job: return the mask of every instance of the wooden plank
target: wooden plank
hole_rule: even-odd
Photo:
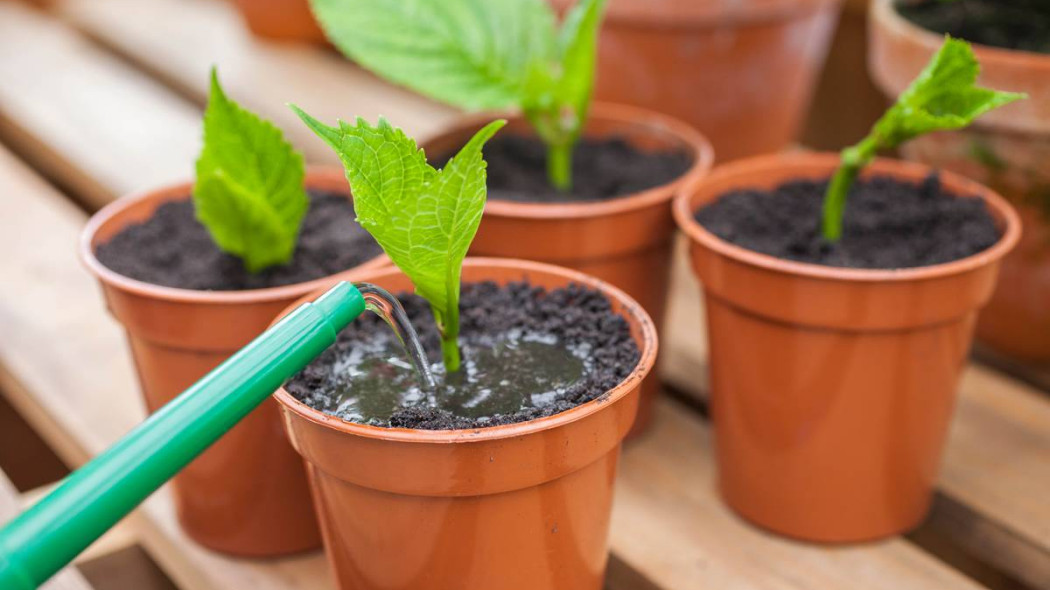
[[[661,334],[661,348],[659,356],[660,375],[665,383],[689,395],[703,399],[708,388],[706,325],[699,283],[691,269],[688,257],[688,240],[681,233],[676,240],[670,281],[667,318]]]
[[[78,569],[87,580],[95,585],[101,590],[179,590],[141,545],[131,545],[120,550],[78,564]]]
[[[1035,588],[1050,589],[1050,403],[1041,393],[986,368],[973,364],[964,374],[957,411],[939,485],[942,496],[932,517],[961,544],[978,556],[1001,568]]]
[[[0,466],[18,490],[22,491],[34,489],[60,479],[69,473],[68,468],[47,444],[36,433],[26,420],[0,395]]]
[[[58,5],[60,13],[83,32],[150,71],[202,105],[206,101],[209,68],[218,65],[227,92],[248,107],[275,121],[312,162],[337,162],[335,155],[286,108],[291,101],[325,122],[361,116],[373,121],[382,114],[417,138],[436,132],[457,115],[455,110],[381,81],[328,48],[268,42],[250,36],[231,3],[215,0],[62,0]]]
[[[199,110],[121,60],[105,52],[67,26],[18,2],[0,2],[0,131],[0,136],[37,166],[77,192],[90,206],[99,207],[115,195],[190,176],[199,143]]]
[[[21,511],[23,507],[22,501],[17,491],[4,474],[0,471],[0,526]],[[42,586],[42,590],[91,590],[91,587],[78,571],[73,568],[66,568]]]
[[[660,588],[710,588],[744,590],[850,589],[857,590],[963,589],[981,587],[906,541],[900,539],[840,548],[831,548],[785,540],[766,533],[740,520],[721,502],[715,491],[715,472],[710,429],[674,401],[659,405],[653,430],[637,444],[628,446],[623,455],[622,474],[618,481],[612,528],[613,552]]]
[[[977,342],[974,347],[973,357],[982,363],[1040,390],[1045,394],[1050,394],[1050,364],[1045,364],[1019,360],[1000,353]]]
[[[96,285],[76,259],[76,242],[86,217],[46,183],[0,147],[0,186],[4,186],[4,198],[0,200],[0,247],[19,255],[0,257],[0,335],[0,362],[6,373],[4,393],[68,463],[79,465],[108,446],[141,420],[144,415],[121,331],[107,314]],[[209,590],[248,588],[255,590],[323,589],[330,588],[324,558],[317,553],[295,559],[264,562],[228,559],[202,549],[184,537],[175,524],[170,500],[162,491],[147,502],[140,530],[148,551],[182,588]]]
[[[939,484],[939,493],[930,522],[981,559],[1036,588],[1050,589],[1050,416],[1050,402],[1037,391],[992,370],[973,364],[963,373],[956,413]],[[664,334],[663,376],[673,387],[705,398],[707,385],[706,348],[700,289],[687,264],[681,261],[675,270],[670,322]]]
[[[740,522],[721,505],[711,485],[710,434],[698,418],[667,403],[661,407],[656,432],[625,451],[612,535],[614,557],[610,588],[693,588],[699,583],[721,588],[823,588],[876,589],[977,588],[951,570],[903,540],[835,552],[773,538]],[[35,249],[0,260],[0,274],[11,279],[0,286],[0,361],[19,385],[18,403],[46,416],[43,435],[74,449],[79,462],[118,437],[142,417],[118,327],[105,314],[94,284],[75,261],[74,242],[84,217],[43,182],[9,156],[0,152],[0,184],[6,187],[6,197],[0,204],[0,248],[13,248],[33,234]],[[149,501],[141,530],[144,543],[158,563],[184,588],[273,590],[295,588],[322,590],[331,587],[324,561],[318,554],[271,562],[232,560],[204,550],[183,537],[175,523],[171,504],[163,494]]]

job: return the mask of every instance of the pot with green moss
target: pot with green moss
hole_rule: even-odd
[[[536,260],[576,269],[612,283],[640,302],[658,324],[663,320],[675,228],[669,205],[677,188],[709,171],[714,155],[707,139],[677,119],[635,107],[591,102],[596,55],[596,40],[606,1],[588,0],[577,3],[560,23],[544,0],[509,0],[465,5],[464,0],[421,0],[396,11],[376,0],[313,0],[314,10],[333,43],[358,63],[384,77],[433,98],[469,110],[510,110],[508,126],[486,148],[490,196],[471,254]],[[433,161],[443,163],[491,119],[492,115],[468,115],[427,140],[421,146]],[[646,426],[660,383],[654,378],[645,384],[637,431]],[[398,31],[398,43],[379,42],[392,31]]]
[[[899,92],[937,49],[942,34],[949,33],[974,43],[974,51],[983,67],[979,78],[988,86],[1026,92],[1030,98],[989,114],[968,129],[934,134],[915,140],[902,149],[903,157],[963,174],[998,190],[1019,210],[1025,231],[1018,248],[1003,261],[999,288],[982,314],[977,329],[977,338],[1001,353],[1029,361],[1050,362],[1050,260],[1050,142],[1050,46],[1050,3],[1034,0],[958,0],[954,2],[874,0],[871,7],[872,39],[868,55],[872,78],[888,96]]]
[[[156,410],[258,335],[283,308],[338,276],[348,280],[389,263],[374,240],[356,224],[348,186],[339,168],[304,169],[301,157],[282,138],[279,130],[231,102],[215,81],[205,118],[205,146],[197,165],[197,179],[125,197],[96,213],[85,229],[81,244],[81,256],[102,287],[109,310],[125,328],[148,411]],[[277,403],[265,403],[173,479],[178,520],[191,538],[210,548],[232,554],[258,557],[293,553],[316,548],[320,541],[303,466],[281,430]]]
[[[869,136],[840,155],[808,153],[753,158],[727,164],[682,192],[675,202],[675,219],[690,238],[693,267],[702,282],[709,335],[711,397],[721,492],[727,503],[746,519],[784,535],[818,542],[854,542],[893,536],[916,526],[927,513],[952,413],[957,383],[966,361],[978,310],[989,301],[1002,257],[1015,246],[1021,233],[1016,212],[994,191],[961,176],[913,163],[875,158],[875,153],[933,129],[962,127],[979,114],[1019,97],[973,86],[977,66],[965,43],[951,40],[876,125]]]

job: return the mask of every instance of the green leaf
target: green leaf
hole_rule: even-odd
[[[481,148],[506,122],[497,120],[479,131],[441,171],[430,167],[415,141],[383,119],[375,127],[359,118],[353,125],[340,121],[337,127],[327,126],[293,105],[300,118],[336,151],[343,163],[354,195],[354,204],[359,223],[368,230],[392,260],[412,280],[417,292],[429,302],[442,335],[446,366],[451,371],[458,370],[459,362],[456,340],[459,328],[459,299],[462,262],[480,224],[486,198],[486,177]]]
[[[877,121],[871,132],[858,143],[843,150],[840,165],[833,176],[824,198],[822,232],[825,239],[831,242],[837,242],[842,236],[842,222],[849,190],[862,168],[872,161],[880,150],[893,149],[904,142],[929,132],[963,129],[985,112],[1027,97],[1023,94],[999,91],[975,86],[981,68],[968,43],[946,36],[945,42],[921,73],[898,98],[897,102]]]
[[[569,13],[559,32],[555,26],[556,16],[544,0],[311,0],[311,4],[329,39],[348,56],[379,75],[435,99],[469,110],[517,107],[523,111],[549,149],[549,174],[552,184],[563,189],[570,188],[571,151],[586,120],[593,92],[598,32],[607,0],[580,0]]]
[[[1003,92],[975,86],[981,68],[969,44],[964,41],[947,37],[944,44],[923,71],[899,97],[895,105],[879,120],[874,129],[881,149],[891,149],[903,142],[929,132],[965,128],[981,115],[991,110],[1025,97],[1022,93]]]
[[[567,15],[560,34],[561,66],[561,77],[558,83],[559,102],[571,107],[575,118],[573,131],[577,133],[586,120],[593,92],[597,54],[598,36],[607,0],[580,0]]]
[[[551,61],[555,55],[553,14],[542,0],[311,0],[312,7],[330,40],[348,56],[379,75],[435,99],[467,109],[505,108],[519,105],[528,74],[539,63]]]
[[[302,156],[286,141],[278,128],[241,107],[226,96],[213,68],[209,101],[204,116],[204,145],[196,164],[196,179],[193,195],[197,217],[221,249],[241,258],[249,271],[258,272],[270,266],[287,263],[294,253],[300,224],[310,203],[303,187],[304,167]]]

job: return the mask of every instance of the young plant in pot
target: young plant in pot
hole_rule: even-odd
[[[615,287],[579,272],[535,262],[488,258],[464,259],[481,219],[487,191],[482,146],[503,123],[485,125],[440,171],[431,167],[415,142],[381,119],[376,127],[362,121],[329,127],[300,112],[305,122],[339,153],[354,192],[357,215],[399,268],[372,271],[363,279],[397,294],[421,338],[438,383],[428,389],[404,360],[396,336],[376,317],[363,318],[342,333],[334,346],[277,393],[291,440],[307,462],[326,545],[340,588],[360,590],[433,588],[531,590],[562,588],[599,590],[605,567],[613,482],[620,446],[636,415],[640,383],[655,362],[655,327],[640,306]]]
[[[606,1],[584,0],[571,9],[559,29],[554,12],[543,0],[502,0],[498,2],[469,2],[465,0],[413,0],[392,5],[374,0],[313,0],[314,10],[332,42],[358,63],[384,77],[433,98],[467,109],[511,109],[508,126],[487,148],[489,199],[471,254],[543,261],[576,269],[612,283],[639,301],[659,324],[664,314],[674,229],[669,205],[675,190],[688,180],[700,177],[709,169],[714,155],[706,139],[686,125],[668,117],[632,107],[592,103],[596,40]],[[468,116],[422,145],[437,163],[462,147],[492,116]],[[654,379],[647,383],[638,427],[645,425],[659,383]]]
[[[1026,91],[1030,98],[990,114],[968,129],[927,135],[903,147],[902,155],[907,159],[958,172],[994,188],[1018,208],[1025,232],[1017,248],[1002,263],[999,285],[988,306],[982,311],[977,328],[977,339],[1002,354],[1030,362],[1050,362],[1050,262],[1050,132],[1050,67],[1050,3],[1039,0],[957,0],[953,2],[874,0],[871,7],[872,39],[869,49],[870,75],[885,94],[896,95],[936,50],[942,34],[949,33],[974,43],[974,50],[983,67],[980,78],[984,85]]]
[[[148,410],[156,410],[258,335],[283,308],[337,276],[349,278],[389,263],[374,240],[354,222],[353,206],[341,168],[304,169],[302,157],[285,141],[277,128],[240,107],[225,95],[213,73],[210,98],[204,119],[204,146],[197,164],[195,181],[163,187],[120,199],[93,216],[82,237],[81,256],[101,284],[109,309],[126,330]],[[302,462],[280,431],[278,406],[268,401],[174,479],[175,498],[181,525],[192,538],[215,550],[245,556],[270,556],[312,549],[320,544]]]
[[[970,346],[976,314],[993,292],[1000,260],[1017,243],[1020,231],[1017,214],[999,195],[974,181],[917,164],[875,158],[876,153],[933,130],[961,128],[983,113],[1020,97],[974,86],[978,65],[966,43],[949,39],[924,71],[873,128],[870,135],[841,154],[799,154],[759,157],[726,165],[684,190],[675,203],[676,220],[690,238],[693,266],[703,285],[709,333],[712,402],[721,492],[729,505],[749,520],[788,536],[820,542],[852,542],[889,536],[916,526],[926,514],[952,411],[956,386]]]

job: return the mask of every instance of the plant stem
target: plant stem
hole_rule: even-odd
[[[572,169],[573,141],[556,142],[548,144],[547,163],[547,168],[548,178],[551,184],[560,191],[566,192],[572,189]]]
[[[856,145],[844,149],[841,153],[841,162],[830,182],[823,202],[823,212],[822,233],[825,240],[834,243],[841,239],[843,219],[848,194],[851,187],[863,167],[870,163],[880,146],[877,137],[873,134],[866,137]]]
[[[458,293],[439,320],[438,326],[441,339],[442,355],[447,374],[459,372],[461,363],[460,352],[458,348],[459,320]]]
[[[458,346],[458,337],[453,337],[449,338],[442,334],[441,346],[442,350],[443,360],[447,373],[459,372],[461,361]]]

